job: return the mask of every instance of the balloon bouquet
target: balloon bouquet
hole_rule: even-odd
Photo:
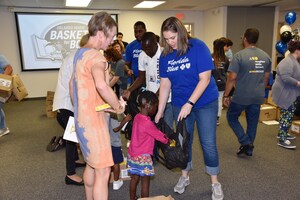
[[[292,29],[290,25],[292,25],[296,20],[297,15],[296,12],[288,12],[285,16],[285,20],[288,25],[283,25],[280,29],[280,42],[279,40],[276,44],[276,50],[281,54],[284,56],[284,55],[287,50],[287,43],[292,39],[296,40],[300,40],[299,29],[300,28],[297,28],[292,31]]]

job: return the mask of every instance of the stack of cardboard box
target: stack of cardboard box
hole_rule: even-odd
[[[16,100],[20,101],[25,98],[28,94],[28,93],[22,81],[19,76],[17,74],[12,76],[3,74],[0,74],[0,101],[4,103],[8,101],[18,99]]]
[[[51,91],[47,91],[46,102],[46,113],[47,117],[56,117],[57,112],[56,111],[52,111],[53,105],[53,101],[55,92]]]

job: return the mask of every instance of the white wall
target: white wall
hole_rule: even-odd
[[[213,41],[218,38],[222,37],[226,37],[227,17],[227,7],[219,7],[221,8],[217,8],[205,11],[204,14],[203,20],[205,25],[203,28],[204,28],[204,40],[212,52],[213,50]]]
[[[204,35],[203,26],[203,13],[198,11],[177,11],[179,12],[171,11],[120,11],[118,19],[118,25],[119,31],[124,34],[123,40],[127,42],[131,42],[135,39],[133,26],[135,22],[139,21],[143,21],[146,25],[147,31],[151,31],[160,36],[160,31],[162,22],[169,17],[174,16],[178,13],[184,14],[184,18],[181,20],[185,23],[194,23],[194,36],[200,38],[198,39],[203,39],[203,33]]]
[[[14,74],[19,74],[25,85],[29,93],[29,98],[36,97],[45,97],[48,90],[54,91],[56,86],[57,77],[58,71],[31,71],[21,72],[21,65],[17,34],[15,18],[13,13],[9,12],[6,7],[0,7],[0,25],[1,29],[0,46],[0,53],[5,55],[7,57],[14,69]],[[136,21],[144,21],[148,31],[151,31],[159,35],[162,22],[167,18],[171,16],[176,16],[177,12],[184,14],[183,22],[194,23],[194,29],[195,36],[203,40],[204,30],[203,12],[194,11],[179,11],[181,12],[170,11],[120,11],[118,19],[119,19],[119,31],[123,32],[124,36],[124,41],[130,42],[134,40],[133,25]]]

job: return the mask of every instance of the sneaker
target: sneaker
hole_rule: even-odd
[[[217,126],[220,125],[219,117],[217,117],[217,121],[216,124]]]
[[[296,137],[289,134],[287,134],[287,138],[285,139],[290,140],[295,140],[296,138]],[[281,136],[277,135],[277,139],[280,139],[280,137]]]
[[[113,181],[113,190],[118,190],[122,187],[123,183],[123,180],[118,179],[120,180],[116,181]]]
[[[224,196],[222,188],[220,183],[214,183],[216,184],[212,184],[212,200],[223,200]]]
[[[174,188],[174,192],[176,192],[180,194],[181,194],[185,191],[185,187],[189,185],[190,183],[189,177],[184,177],[182,176],[180,177],[178,182]]]
[[[8,128],[2,128],[4,129],[0,129],[0,137],[5,135],[11,132],[10,131]]]
[[[289,140],[284,140],[286,141],[280,141],[276,144],[279,146],[283,147],[284,148],[291,149],[295,149],[296,147],[294,144],[293,146]]]

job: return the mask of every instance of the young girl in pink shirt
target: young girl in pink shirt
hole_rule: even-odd
[[[150,176],[154,176],[154,171],[152,159],[154,145],[155,139],[165,144],[166,144],[170,141],[165,134],[158,130],[153,122],[152,122],[150,117],[155,115],[157,110],[158,102],[158,98],[153,92],[149,91],[143,91],[138,97],[138,103],[140,107],[140,112],[134,117],[131,141],[128,151],[128,160],[127,160],[129,171],[131,175],[130,188],[130,200],[136,200],[136,191],[140,178],[142,183],[141,186],[141,197],[149,197]]]

